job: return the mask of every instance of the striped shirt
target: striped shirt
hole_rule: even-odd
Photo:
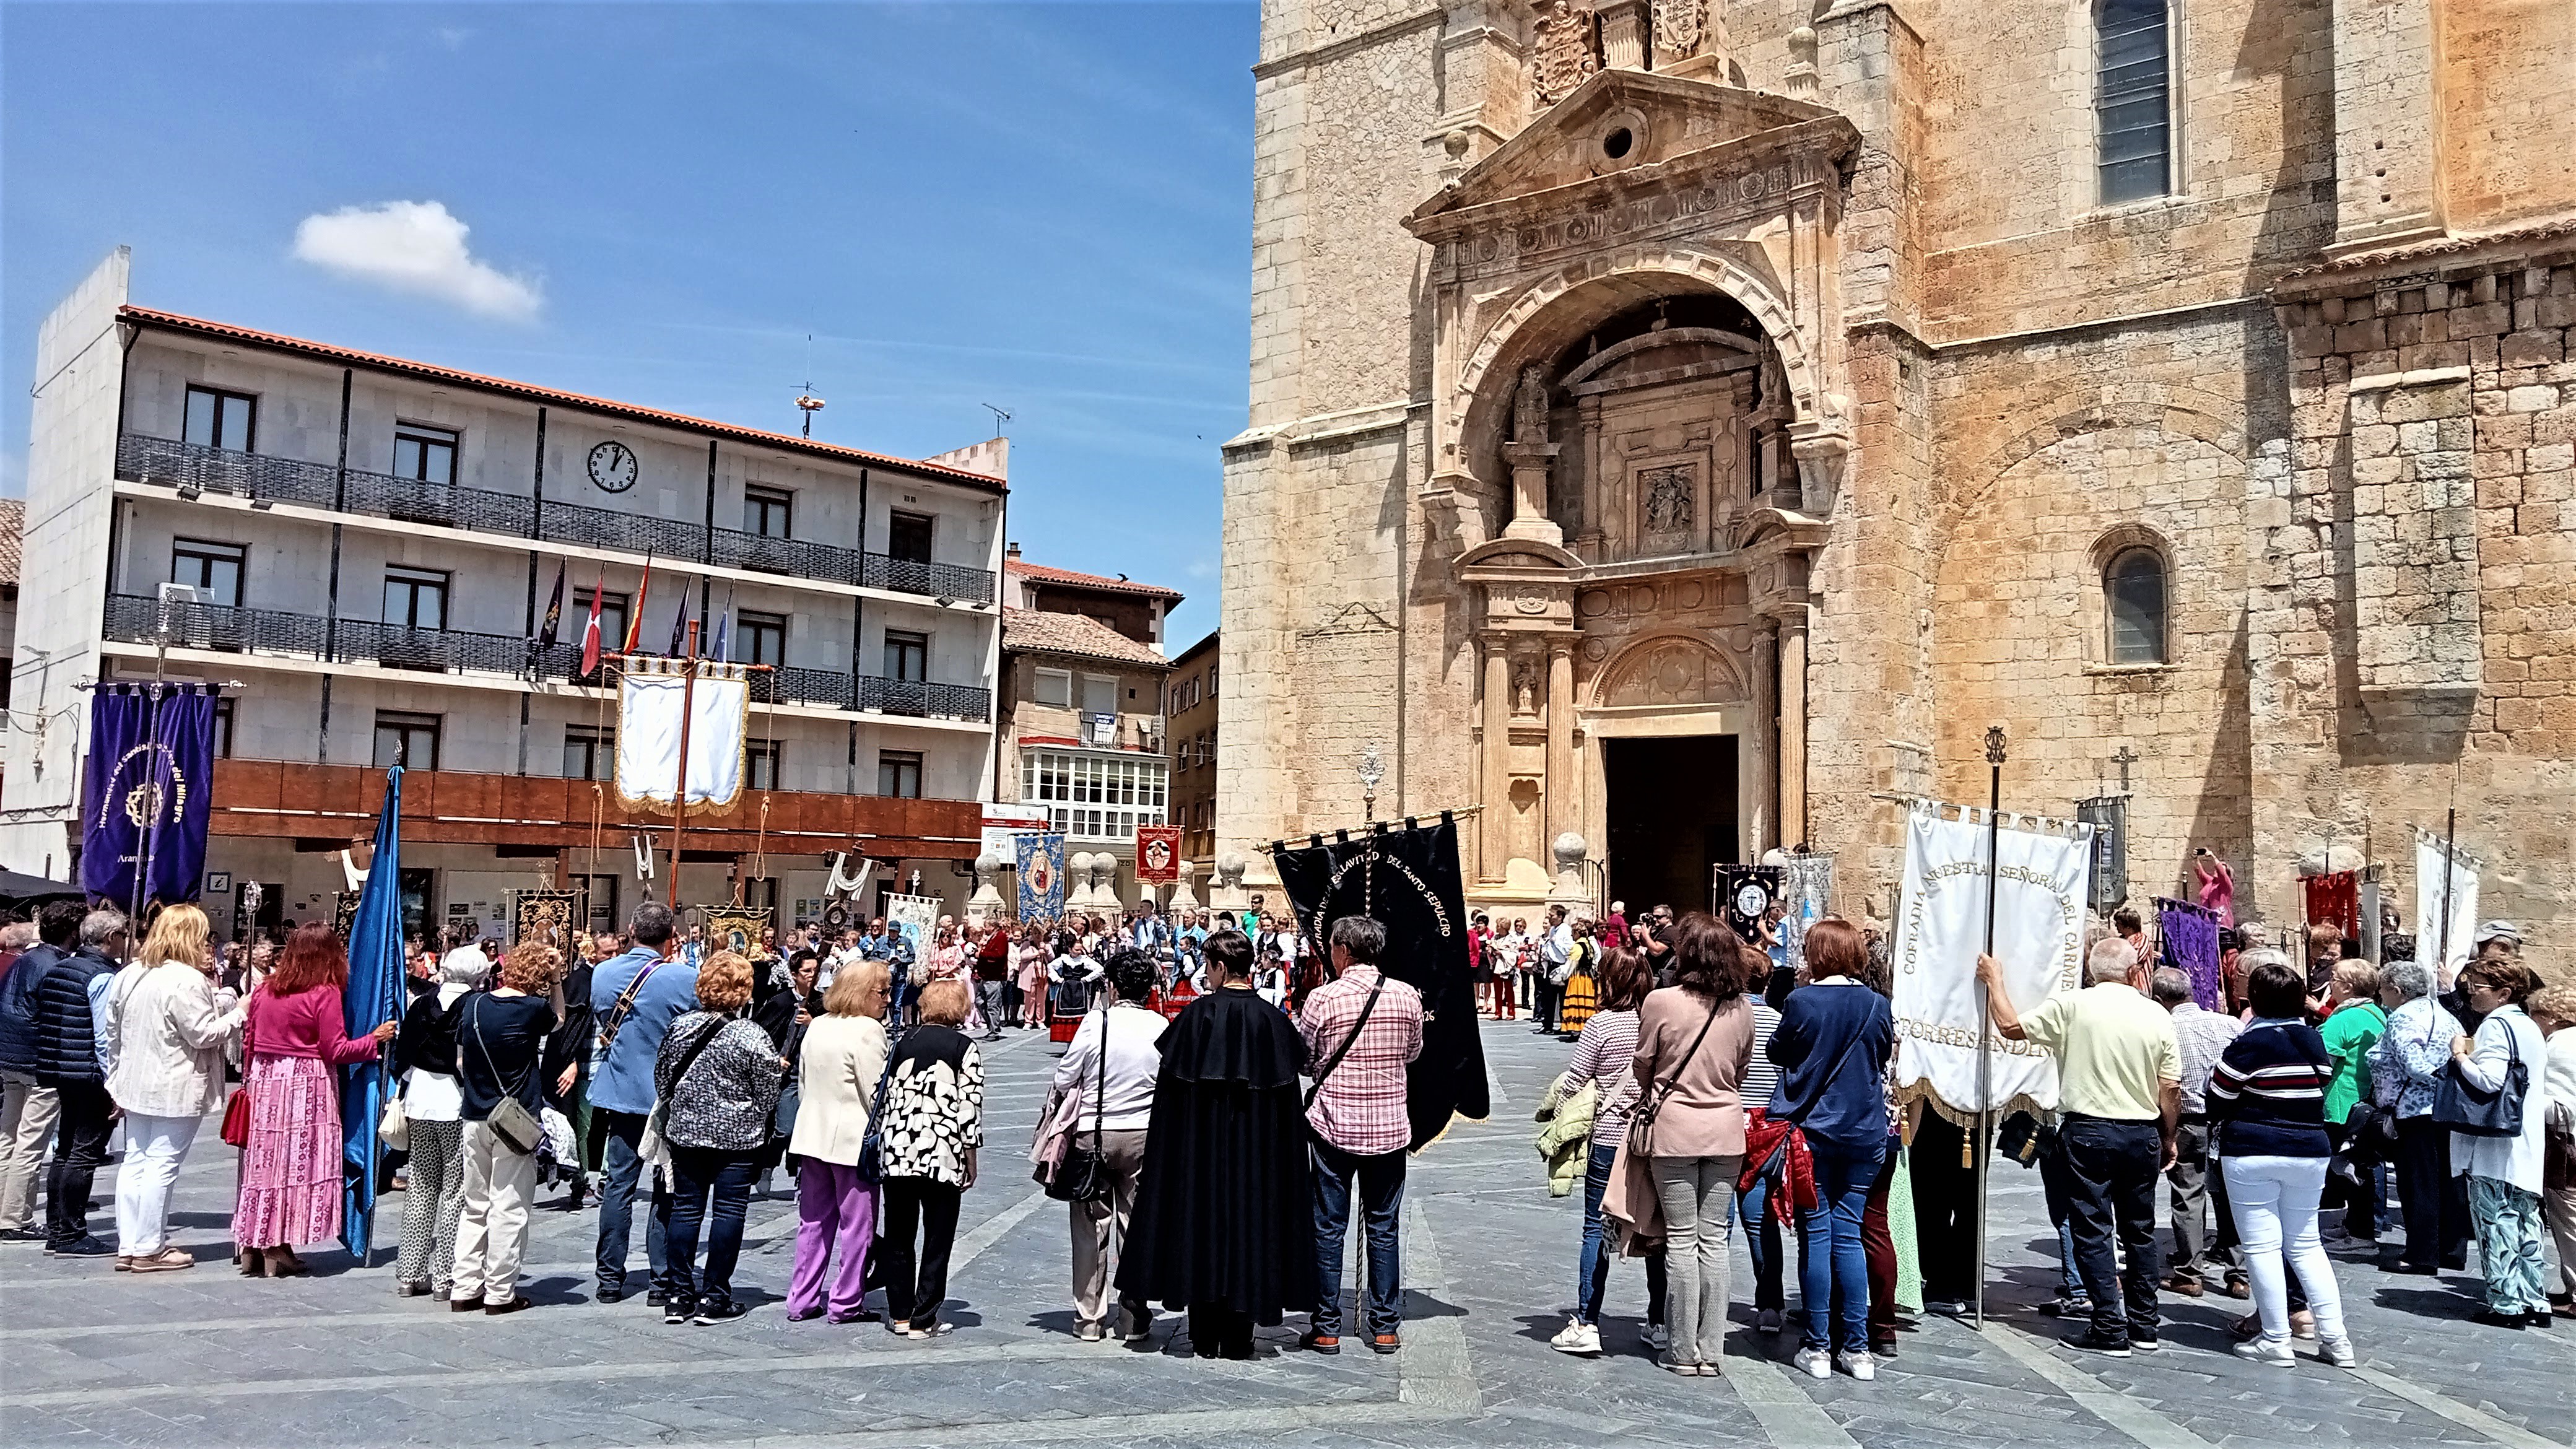
[[[1768,1107],[1778,1088],[1779,1069],[1767,1056],[1768,1045],[1781,1020],[1780,1015],[1761,997],[1748,993],[1745,999],[1751,1007],[1754,1021],[1752,1053],[1744,1071],[1740,1086],[1741,1100],[1749,1107]]]
[[[1639,1020],[1636,1009],[1596,1012],[1583,1027],[1564,1081],[1569,1092],[1596,1081],[1600,1088],[1591,1141],[1594,1146],[1616,1146],[1623,1138],[1628,1117],[1639,1096],[1634,1074],[1634,1059]]]
[[[2303,1022],[2265,1018],[2248,1025],[2224,1051],[2205,1094],[2210,1116],[2219,1123],[2219,1155],[2231,1157],[2269,1156],[2323,1158],[2333,1155],[2323,1124],[2324,1095],[2333,1068],[2317,1031]]]

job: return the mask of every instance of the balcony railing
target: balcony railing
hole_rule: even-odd
[[[350,469],[344,496],[333,466],[239,452],[128,433],[119,439],[118,476],[122,479],[358,513],[408,522],[709,563],[717,566],[979,604],[995,599],[992,572],[967,566],[901,559],[808,540],[775,537],[557,501],[456,486]]]
[[[195,603],[162,604],[157,598],[119,594],[108,597],[102,632],[108,641],[257,655],[271,655],[435,673],[477,672],[596,684],[579,674],[581,649],[569,641],[538,647],[522,636],[412,627],[355,619],[330,620],[285,611]],[[800,667],[785,667],[750,675],[754,702],[985,723],[991,716],[991,692],[980,686],[893,680]]]

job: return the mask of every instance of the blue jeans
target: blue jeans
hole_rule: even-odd
[[[1784,1276],[1785,1248],[1780,1223],[1771,1210],[1769,1181],[1757,1175],[1751,1188],[1742,1195],[1740,1209],[1746,1244],[1756,1276],[1756,1310],[1781,1310],[1785,1308]]]
[[[1609,1176],[1616,1159],[1617,1145],[1593,1144],[1591,1148],[1584,1186],[1585,1213],[1577,1283],[1577,1321],[1598,1326],[1613,1249],[1602,1211]],[[1663,1323],[1666,1264],[1659,1247],[1645,1255],[1649,1299],[1648,1322]]]
[[[1317,1263],[1317,1301],[1312,1317],[1312,1330],[1321,1335],[1338,1335],[1341,1323],[1341,1289],[1345,1240],[1351,1217],[1351,1188],[1356,1177],[1362,1202],[1366,1271],[1365,1314],[1370,1334],[1395,1334],[1401,1329],[1403,1296],[1399,1254],[1399,1223],[1406,1164],[1404,1150],[1368,1156],[1353,1155],[1320,1140],[1315,1144],[1314,1209]]]
[[[666,1287],[666,1303],[688,1305],[731,1303],[731,1278],[739,1256],[750,1193],[757,1175],[757,1152],[726,1152],[674,1144],[671,1149],[673,1189],[654,1204],[655,1218],[664,1224],[673,1286]],[[702,1225],[705,1231],[706,1251],[702,1266],[697,1260]]]
[[[1867,1351],[1869,1295],[1867,1264],[1861,1237],[1863,1215],[1887,1148],[1882,1138],[1858,1150],[1819,1139],[1809,1142],[1819,1206],[1800,1213],[1802,1306],[1806,1320],[1802,1347],[1856,1354]]]
[[[2041,1154],[2038,1164],[2047,1212],[2057,1234],[2060,1263],[2059,1290],[2061,1297],[2079,1301],[2089,1298],[2076,1263],[2065,1168],[2058,1153]],[[2223,1216],[2226,1210],[2222,1196],[2219,1210]],[[2211,1177],[2217,1176],[2213,1163]]]
[[[596,1265],[597,1282],[602,1289],[623,1293],[626,1262],[631,1237],[632,1207],[643,1165],[637,1151],[647,1115],[596,1108],[593,1115],[603,1124],[604,1150]],[[652,1287],[667,1294],[672,1284],[667,1264],[663,1207],[668,1193],[658,1187],[653,1190],[646,1228],[646,1245]]]

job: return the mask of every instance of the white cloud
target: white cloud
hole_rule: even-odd
[[[541,291],[532,279],[508,275],[473,257],[467,247],[468,226],[437,202],[394,202],[309,216],[297,225],[293,256],[340,275],[448,302],[476,314],[508,320],[531,320],[541,307]]]

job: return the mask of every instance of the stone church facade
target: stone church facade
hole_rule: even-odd
[[[2384,861],[2398,900],[2412,899],[2408,825],[2439,826],[2454,794],[2492,913],[2521,920],[2552,961],[2576,919],[2576,353],[2576,0],[1592,0],[1267,0],[1257,81],[1251,419],[1226,451],[1220,846],[1268,877],[1259,845],[1364,819],[1355,759],[1380,747],[1379,817],[1459,809],[1471,900],[1534,910],[1554,886],[1553,841],[1580,834],[1615,897],[1705,906],[1708,865],[1803,841],[1837,855],[1839,907],[1882,911],[1900,867],[1896,795],[1983,800],[1985,728],[2007,727],[2006,807],[2059,816],[2128,782],[2130,898],[2179,893],[2202,846],[2235,863],[2244,915],[2293,920],[2298,860],[2329,845]]]

